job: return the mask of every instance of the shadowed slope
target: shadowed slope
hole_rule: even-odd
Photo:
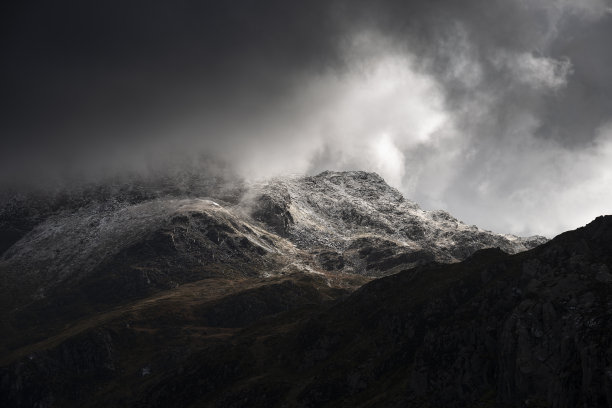
[[[612,389],[607,367],[612,366],[611,309],[608,299],[612,283],[610,248],[612,244],[612,216],[598,218],[588,226],[564,234],[535,249],[512,256],[495,249],[481,250],[461,263],[425,265],[370,282],[346,298],[330,304],[321,299],[310,302],[312,289],[292,289],[297,282],[236,294],[186,319],[182,313],[172,313],[173,319],[156,318],[164,313],[144,308],[141,317],[130,315],[130,328],[109,322],[44,350],[33,351],[32,358],[24,358],[5,368],[2,383],[11,407],[23,403],[26,390],[38,389],[38,399],[60,401],[62,406],[132,406],[173,407],[198,406],[301,406],[494,407],[506,406],[535,407],[612,406]],[[210,313],[230,316],[245,305],[258,305],[258,300],[243,300],[252,296],[269,305],[258,309],[275,312],[284,307],[284,294],[292,293],[305,300],[291,310],[262,319],[245,328],[206,329],[195,340],[175,333],[213,322]],[[48,383],[45,372],[79,373],[80,367],[60,355],[72,355],[87,345],[93,349],[78,356],[97,355],[79,363],[87,366],[88,379],[75,384],[69,377]],[[77,397],[96,384],[96,398],[84,402]],[[137,323],[151,318],[155,325]]]

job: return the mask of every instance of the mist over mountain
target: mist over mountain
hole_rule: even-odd
[[[612,0],[309,0],[110,0],[99,2],[34,0],[0,5],[0,407],[39,408],[90,407],[303,407],[612,408],[611,264],[612,140]]]
[[[0,47],[7,63],[1,66],[0,183],[43,183],[114,176],[133,171],[158,172],[169,163],[189,161],[204,154],[225,161],[242,177],[253,179],[297,173],[314,175],[326,170],[365,170],[379,173],[387,182],[428,209],[444,208],[466,222],[504,233],[553,235],[578,226],[609,210],[610,190],[599,186],[610,185],[612,88],[610,37],[612,33],[612,6],[608,0],[464,1],[366,1],[254,2],[178,1],[116,1],[86,5],[74,0],[54,2],[15,3],[3,8]]]

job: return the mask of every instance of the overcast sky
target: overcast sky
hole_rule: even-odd
[[[208,1],[112,0],[92,2],[58,0],[1,5],[2,86],[0,168],[2,180],[45,180],[49,178],[119,172],[135,167],[147,168],[170,157],[204,154],[230,162],[240,174],[249,177],[354,169],[375,171],[425,209],[445,209],[466,222],[500,232],[552,235],[587,223],[597,215],[612,212],[612,6],[608,0],[550,0],[296,1],[280,0]]]

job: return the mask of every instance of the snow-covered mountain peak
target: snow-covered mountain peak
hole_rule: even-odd
[[[373,243],[387,242],[393,253],[406,252],[421,254],[412,262],[399,262],[402,267],[423,261],[434,260],[444,262],[451,262],[463,259],[477,250],[490,247],[499,247],[506,252],[513,253],[523,251],[546,241],[543,237],[523,238],[498,234],[475,227],[466,225],[444,210],[425,211],[412,201],[405,199],[399,191],[390,186],[377,174],[359,171],[339,172],[326,171],[316,176],[278,178],[253,187],[249,202],[252,216],[272,228],[278,233],[287,237],[299,247],[305,249],[324,249],[343,254],[355,247],[355,243],[369,240]]]

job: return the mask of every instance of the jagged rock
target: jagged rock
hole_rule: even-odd
[[[335,172],[327,171],[312,177],[301,176],[280,178],[252,187],[253,198],[247,202],[253,217],[262,222],[274,231],[287,237],[301,249],[318,251],[322,248],[343,255],[344,271],[377,276],[392,273],[429,261],[454,262],[464,259],[479,249],[497,247],[508,253],[515,253],[532,248],[547,241],[544,237],[533,237],[523,238],[510,235],[501,235],[466,225],[444,211],[424,211],[415,203],[405,199],[397,190],[391,187],[377,174],[357,171],[351,172]],[[383,244],[378,253],[389,258],[386,262],[381,262],[375,265],[369,260],[364,264],[361,257],[350,250],[368,240]]]
[[[255,220],[262,222],[272,229],[276,233],[280,235],[285,235],[290,226],[294,222],[289,209],[291,202],[291,198],[286,190],[278,189],[281,191],[271,191],[265,194],[258,196],[251,214]]]

